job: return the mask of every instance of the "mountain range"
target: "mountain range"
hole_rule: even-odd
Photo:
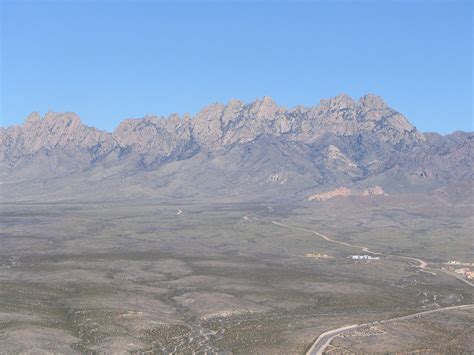
[[[311,107],[297,106],[289,109],[279,106],[269,97],[249,103],[233,100],[225,104],[217,103],[206,107],[193,117],[174,114],[169,117],[150,116],[122,121],[112,133],[84,125],[76,114],[48,112],[43,118],[37,113],[30,114],[23,125],[0,128],[0,167],[2,200],[7,201],[110,200],[163,198],[168,199],[220,198],[244,201],[249,200],[307,199],[311,195],[341,187],[359,190],[380,186],[388,194],[438,191],[455,185],[470,189],[473,177],[473,132],[457,132],[447,135],[420,132],[400,113],[390,107],[378,96],[368,94],[357,100],[342,94]]]

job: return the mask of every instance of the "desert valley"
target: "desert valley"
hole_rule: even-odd
[[[470,353],[474,351],[473,262],[472,258],[474,133],[460,131],[447,135],[420,131],[379,97],[371,94],[355,99],[343,94],[309,107],[284,108],[268,97],[247,103],[237,100],[209,105],[194,116],[149,117],[123,120],[112,133],[84,125],[75,113],[32,113],[23,124],[0,128],[1,220],[0,249],[0,342],[3,353],[98,353],[255,354],[436,353]]]

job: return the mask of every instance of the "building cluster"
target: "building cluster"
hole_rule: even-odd
[[[454,260],[452,260],[445,263],[447,265],[449,265],[448,269],[449,271],[453,271],[457,274],[461,275],[464,279],[474,280],[474,271],[472,271],[472,267],[474,267],[474,263],[462,262]],[[457,266],[460,268],[455,268],[453,267]]]
[[[365,255],[351,255],[350,258],[354,260],[379,260],[379,257],[375,256]]]
[[[454,260],[452,260],[445,263],[448,265],[455,265],[470,266],[474,266],[474,264],[472,263],[462,262]]]
[[[445,264],[452,265],[461,265],[461,263],[462,262],[456,261],[452,260],[454,261],[449,261]]]
[[[472,271],[468,268],[458,268],[460,269],[455,269],[455,273],[459,274],[465,278],[470,280],[474,279],[474,272]]]

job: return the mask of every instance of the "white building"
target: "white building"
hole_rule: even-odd
[[[375,257],[368,255],[351,255],[351,259],[358,260],[379,260],[379,257],[375,256]]]

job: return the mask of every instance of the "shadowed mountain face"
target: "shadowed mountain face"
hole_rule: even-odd
[[[43,118],[33,112],[22,125],[0,129],[0,171],[2,175],[2,194],[6,200],[29,200],[169,198],[210,198],[218,196],[237,200],[293,198],[302,199],[315,192],[342,186],[361,188],[378,185],[390,193],[434,190],[445,186],[471,184],[473,168],[473,133],[459,132],[444,136],[433,133],[421,133],[402,115],[388,106],[377,96],[367,95],[356,101],[346,95],[341,95],[309,108],[300,106],[289,109],[283,108],[267,97],[249,104],[234,99],[227,104],[214,104],[205,108],[194,117],[173,115],[168,118],[153,116],[124,120],[112,134],[83,125],[75,113],[47,113]]]

